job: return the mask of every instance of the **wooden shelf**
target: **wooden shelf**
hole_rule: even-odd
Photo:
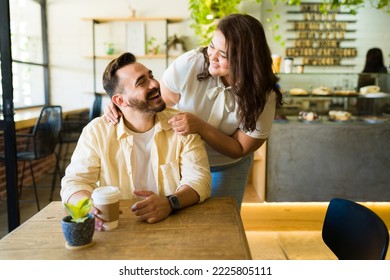
[[[325,15],[325,14],[319,11],[287,11],[288,14],[320,14]],[[350,15],[354,15],[349,12],[345,12],[337,11],[339,12],[335,11],[329,10],[327,14],[330,15],[337,14]],[[308,3],[304,3],[302,4],[306,4]],[[321,3],[316,3],[319,4]]]
[[[309,23],[307,22],[314,23],[341,23],[355,23],[358,21],[354,20],[310,20],[301,19],[297,20],[287,20],[287,22],[300,23]]]
[[[93,70],[94,92],[96,92],[96,73],[97,69],[96,60],[112,60],[116,58],[121,54],[117,54],[119,53],[109,55],[104,53],[104,51],[96,52],[96,38],[95,40],[96,32],[96,25],[103,23],[110,23],[119,22],[121,26],[131,22],[140,22],[143,24],[150,22],[159,22],[159,24],[163,24],[165,28],[165,42],[166,48],[165,53],[152,54],[140,55],[136,55],[136,59],[164,59],[166,67],[168,67],[170,58],[176,58],[178,55],[170,55],[168,46],[169,32],[169,25],[175,23],[181,23],[184,19],[180,17],[132,17],[99,17],[81,18],[81,20],[88,21],[92,22],[92,55],[83,57],[93,60]],[[137,39],[135,42],[143,42],[145,34],[140,34],[140,38],[134,38]],[[143,48],[146,46],[140,45],[136,48]],[[143,54],[146,53],[142,50],[137,53]],[[128,34],[127,34],[127,36],[133,36]]]
[[[303,32],[307,33],[314,32],[341,32],[352,33],[357,31],[355,29],[341,30],[329,30],[313,29],[309,30],[305,29],[299,29],[293,28],[291,29],[287,29],[288,32]]]
[[[166,21],[169,23],[178,23],[183,21],[184,19],[183,18],[175,17],[170,18],[160,17],[111,17],[104,17],[100,18],[82,18],[82,20],[94,21],[96,23],[105,23],[109,22],[122,21],[122,22],[127,21],[129,22],[134,21]]]
[[[136,55],[137,59],[162,59],[166,58],[166,55],[164,54],[149,54],[147,55]],[[104,59],[111,60],[116,58],[121,54],[115,54],[111,55],[96,55],[95,57],[91,55],[92,56],[84,56],[84,58],[91,59],[95,58],[96,59]]]
[[[312,41],[321,41],[321,40],[320,40],[316,38],[301,39],[299,38],[286,38],[287,41],[305,41],[303,40]],[[340,42],[347,41],[356,41],[356,39],[354,38],[347,38],[339,39],[335,38],[337,39],[329,39],[328,42],[329,40],[334,41]],[[323,41],[327,41],[324,39],[323,39],[322,40]]]

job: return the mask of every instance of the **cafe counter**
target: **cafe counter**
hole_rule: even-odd
[[[302,122],[293,117],[289,117],[288,121],[275,122],[270,136],[267,142],[266,182],[265,191],[266,195],[265,200],[271,202],[315,202],[328,201],[334,197],[341,197],[358,201],[390,201],[390,122],[376,123],[369,123],[355,119],[347,122],[333,122],[325,119],[315,122]]]

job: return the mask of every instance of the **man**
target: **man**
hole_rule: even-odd
[[[177,135],[167,121],[179,111],[166,107],[160,93],[160,86],[150,70],[137,61],[132,53],[125,53],[109,63],[103,74],[103,87],[115,105],[121,110],[122,116],[118,125],[108,125],[103,117],[97,118],[87,125],[83,131],[73,154],[71,162],[62,181],[61,197],[63,202],[75,203],[82,198],[91,196],[92,191],[99,186],[115,185],[121,189],[121,199],[128,199],[135,196],[143,198],[132,206],[131,210],[143,220],[149,223],[155,223],[168,217],[171,212],[203,201],[210,196],[211,188],[211,177],[208,160],[203,140],[197,134],[185,136]],[[97,218],[96,229],[101,230],[104,222]]]

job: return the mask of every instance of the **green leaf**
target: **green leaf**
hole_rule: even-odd
[[[82,199],[75,205],[68,203],[64,203],[64,206],[67,211],[72,218],[71,220],[72,222],[81,223],[88,219],[88,214],[92,208],[93,204],[92,200],[89,198],[85,198],[83,199]]]

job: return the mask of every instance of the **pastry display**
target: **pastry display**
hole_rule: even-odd
[[[338,95],[354,95],[356,94],[356,90],[350,89],[343,89],[339,90],[335,90],[335,94]]]
[[[330,112],[329,110],[329,119],[335,121],[347,121],[351,119],[352,115],[350,112],[346,111],[331,110]]]
[[[301,121],[305,121],[309,122],[319,120],[319,117],[317,113],[316,112],[308,111],[300,111],[298,117],[299,120]]]
[[[375,85],[368,85],[370,86],[365,86],[360,88],[359,93],[360,94],[365,95],[369,94],[376,93],[380,92],[380,87]]]
[[[308,95],[308,91],[302,88],[293,88],[291,89],[290,89],[289,93],[292,95]]]
[[[312,94],[315,95],[328,95],[332,94],[333,90],[328,87],[324,86],[320,86],[320,87],[315,88],[312,90]]]

